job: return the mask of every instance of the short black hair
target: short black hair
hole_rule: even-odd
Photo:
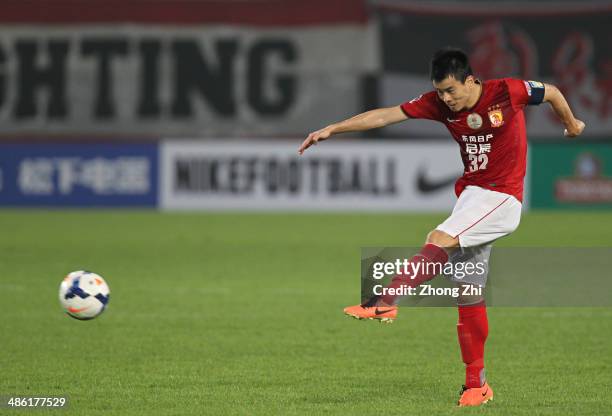
[[[468,76],[473,75],[472,69],[469,63],[466,53],[459,49],[455,48],[446,48],[436,51],[432,58],[430,71],[431,81],[440,82],[450,76],[451,76],[462,83],[464,83]]]

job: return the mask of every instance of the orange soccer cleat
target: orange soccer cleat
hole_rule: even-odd
[[[376,306],[356,305],[344,308],[344,313],[347,315],[361,320],[366,319],[378,320],[383,323],[392,323],[397,316],[398,306]]]
[[[493,399],[493,392],[489,385],[485,382],[483,386],[478,388],[468,388],[464,385],[460,394],[461,396],[458,403],[459,407],[474,406],[478,406],[484,404]]]

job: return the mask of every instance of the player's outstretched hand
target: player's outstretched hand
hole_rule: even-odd
[[[576,122],[572,126],[565,129],[563,134],[567,137],[575,137],[581,134],[585,127],[585,123],[583,121],[576,119]]]
[[[298,149],[298,154],[301,155],[305,152],[304,151],[313,145],[315,145],[320,141],[327,140],[331,135],[330,128],[326,127],[316,131],[309,134]]]

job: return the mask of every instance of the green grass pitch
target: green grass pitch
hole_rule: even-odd
[[[4,211],[0,212],[0,395],[69,395],[70,409],[52,414],[89,415],[366,415],[447,415],[470,414],[505,415],[603,415],[612,412],[612,308],[489,308],[490,330],[486,358],[488,378],[497,396],[483,408],[459,409],[454,406],[464,377],[456,335],[456,310],[452,308],[404,308],[393,326],[345,318],[341,308],[359,301],[359,247],[380,245],[413,246],[421,243],[427,231],[439,223],[444,215],[242,214],[165,214],[143,211]],[[612,246],[612,213],[528,213],[515,234],[498,242],[499,246]],[[67,272],[83,268],[105,275],[111,287],[110,309],[98,319],[81,323],[62,314],[57,299],[58,284]],[[0,409],[0,414],[25,414],[16,410]]]

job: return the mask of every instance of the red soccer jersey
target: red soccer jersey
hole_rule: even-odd
[[[525,119],[523,109],[529,102],[532,85],[537,83],[508,78],[483,81],[481,96],[473,108],[458,112],[452,112],[439,98],[435,90],[401,105],[402,110],[408,117],[418,119],[430,119],[444,123],[454,139],[459,145],[464,168],[464,175],[456,181],[455,190],[458,197],[466,186],[472,185],[512,195],[522,202],[523,184],[526,168],[526,153],[527,147]]]

